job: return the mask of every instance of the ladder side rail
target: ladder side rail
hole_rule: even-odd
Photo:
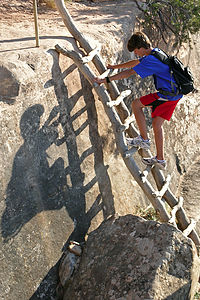
[[[178,222],[178,226],[182,231],[186,229],[190,224],[190,221],[186,214],[185,209],[184,211],[183,207],[179,207],[181,208],[177,211],[176,216]],[[163,196],[163,197],[168,204],[173,209],[174,206],[178,205],[179,201],[175,196],[170,189],[169,187]],[[161,189],[165,181],[165,179],[163,173],[158,171],[159,170],[155,170],[153,167],[151,171],[156,183],[158,189]],[[200,239],[195,229],[193,229],[189,235],[189,236],[194,242],[197,246],[200,246]]]
[[[168,222],[170,218],[170,217],[166,209],[163,201],[157,197],[154,196],[154,190],[153,188],[147,179],[146,179],[144,183],[141,176],[141,173],[139,169],[135,163],[134,159],[131,157],[127,158],[129,159],[124,159],[124,161],[126,165],[130,172],[133,176],[136,181],[148,198],[152,204],[155,209],[155,210],[159,212],[160,218],[162,222]]]

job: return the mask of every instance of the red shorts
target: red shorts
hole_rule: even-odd
[[[158,100],[160,97],[156,94],[158,93],[153,93],[149,94],[140,98],[141,103],[145,106],[150,106],[152,110],[152,118],[154,118],[157,116],[159,116],[163,118],[164,119],[169,121],[177,104],[179,100],[180,99],[173,101],[167,100],[169,101]]]

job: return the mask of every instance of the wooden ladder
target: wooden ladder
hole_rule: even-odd
[[[138,151],[141,156],[151,156],[150,152],[143,149],[138,150],[137,148],[133,147],[128,149],[125,138],[125,132],[127,132],[130,137],[134,137],[139,134],[133,124],[134,118],[129,111],[123,100],[132,92],[127,90],[120,93],[115,83],[113,82],[107,84],[106,89],[102,84],[101,86],[93,82],[94,77],[97,77],[90,68],[88,64],[91,60],[101,76],[104,77],[108,75],[109,70],[107,70],[100,55],[100,49],[98,48],[92,49],[89,43],[77,29],[67,9],[66,8],[63,0],[55,0],[56,5],[62,17],[65,24],[72,35],[79,44],[86,54],[82,55],[77,51],[67,49],[59,45],[55,45],[56,51],[72,59],[81,72],[95,90],[99,98],[103,104],[105,110],[113,127],[117,147],[127,167],[137,183],[142,189],[155,209],[159,213],[161,221],[172,224],[181,230],[185,236],[191,237],[199,252],[200,246],[200,240],[195,228],[196,221],[188,219],[183,208],[183,198],[177,199],[171,191],[169,187],[171,176],[167,175],[165,179],[163,172],[156,167],[147,166],[142,172],[138,167],[134,159],[134,154]],[[158,190],[154,189],[148,179],[149,173],[152,173],[154,179]],[[165,204],[165,200],[171,209],[170,214],[167,210]]]

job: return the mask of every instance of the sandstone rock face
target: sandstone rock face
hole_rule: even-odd
[[[158,300],[165,299],[174,300],[179,299],[184,300],[193,299],[195,288],[198,281],[199,271],[199,261],[193,244],[190,239],[184,237],[182,233],[171,226],[153,221],[147,221],[139,217],[131,215],[127,215],[122,217],[113,217],[102,223],[100,227],[89,235],[86,246],[85,246],[78,271],[75,272],[72,282],[65,293],[64,300],[70,299],[93,300],[102,300],[106,299],[113,300],[142,300],[147,299]]]
[[[0,298],[8,300],[31,299],[54,300],[58,273],[57,264],[62,254],[63,246],[72,239],[83,241],[87,233],[97,228],[104,219],[116,212],[122,215],[136,212],[137,207],[146,207],[149,203],[140,188],[128,172],[116,148],[111,125],[97,96],[70,59],[57,54],[53,49],[56,43],[60,43],[67,47],[74,47],[74,40],[67,31],[59,15],[54,11],[49,11],[39,15],[40,39],[40,48],[35,48],[33,19],[32,14],[32,1],[3,1],[3,9],[10,5],[11,9],[1,21],[0,66],[0,170],[0,222],[1,226],[0,243],[0,278],[3,278],[0,294]],[[118,1],[112,3],[99,5],[86,2],[67,4],[78,27],[93,45],[102,44],[101,52],[106,64],[131,59],[126,47],[126,43],[134,26],[137,11],[133,1]],[[188,167],[199,152],[200,147],[199,134],[199,112],[198,99],[190,97],[184,100],[177,109],[172,122],[165,124],[168,167],[167,172],[171,173],[173,177],[170,187],[174,193],[177,188],[180,176]],[[146,84],[139,79],[131,78],[117,83],[120,90],[131,88],[133,92],[130,98],[125,100],[126,103],[138,95],[149,91]],[[137,153],[134,158],[142,170],[144,167]],[[21,8],[22,14],[16,15],[14,3]],[[197,70],[199,60],[192,55]],[[29,8],[29,15],[25,14],[25,6]],[[196,50],[200,49],[197,42]]]

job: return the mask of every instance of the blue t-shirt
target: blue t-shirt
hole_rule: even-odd
[[[148,76],[154,75],[154,81],[156,89],[160,89],[172,92],[172,89],[170,81],[171,81],[169,66],[163,63],[157,58],[152,55],[148,55],[139,59],[140,61],[141,62],[132,69],[142,78],[144,78]],[[172,100],[177,100],[179,99],[184,95],[180,94],[175,96],[163,95],[161,93],[157,92],[158,96],[165,99]],[[161,49],[156,48],[152,50],[154,50],[163,53]],[[173,77],[172,80],[175,84],[175,81]],[[174,88],[176,92],[176,87],[174,87]]]

